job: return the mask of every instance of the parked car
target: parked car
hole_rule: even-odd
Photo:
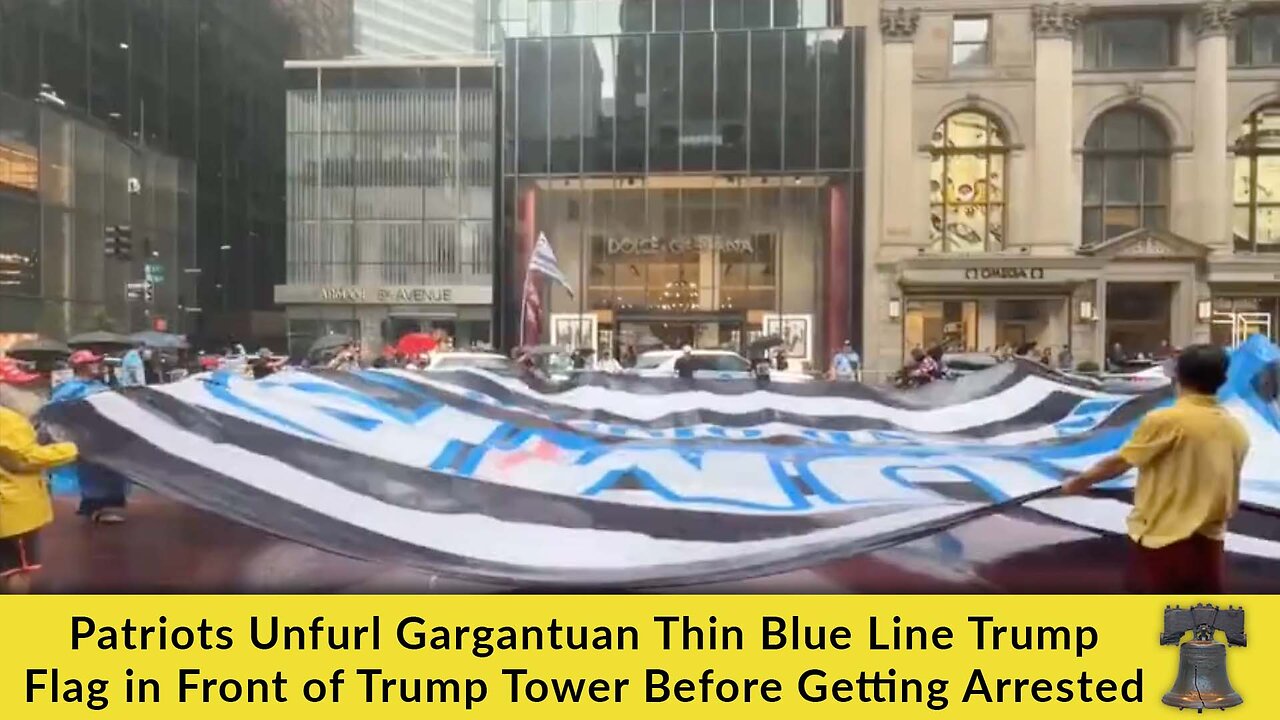
[[[514,363],[506,357],[497,353],[452,351],[448,352],[434,353],[430,355],[431,361],[423,372],[444,372],[468,369],[476,369],[502,373],[514,370]]]
[[[693,350],[695,365],[695,378],[704,379],[734,380],[739,379],[754,379],[755,375],[749,361],[735,352],[723,350]],[[672,377],[676,376],[675,363],[682,353],[682,350],[657,350],[643,353],[638,357],[635,366],[628,372],[644,377]],[[812,379],[807,376],[793,371],[779,372],[774,370],[769,377],[774,381],[783,382],[806,382]]]

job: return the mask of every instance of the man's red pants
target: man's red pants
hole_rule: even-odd
[[[1197,534],[1161,548],[1146,548],[1131,540],[1127,578],[1128,592],[1142,594],[1220,594],[1224,592],[1226,570],[1224,542]]]

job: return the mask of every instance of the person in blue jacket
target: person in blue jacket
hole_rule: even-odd
[[[81,495],[79,513],[100,524],[116,524],[124,521],[128,483],[127,479],[112,470],[90,463],[79,461],[50,472],[54,486],[78,485]],[[78,401],[97,393],[108,391],[109,387],[101,380],[100,365],[102,358],[85,349],[72,354],[69,361],[74,374],[72,378],[54,388],[48,404]]]
[[[135,348],[128,351],[123,358],[121,365],[121,371],[119,375],[119,383],[121,387],[138,387],[147,385],[144,359],[140,351]]]

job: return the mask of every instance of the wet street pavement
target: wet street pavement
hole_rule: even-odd
[[[72,499],[57,499],[57,521],[43,533],[44,569],[37,580],[36,591],[50,593],[412,593],[507,592],[520,590],[457,580],[406,567],[394,567],[343,557],[294,543],[139,490],[132,500],[127,523],[117,526],[96,526],[76,515]],[[1008,515],[988,517],[928,538],[809,569],[745,581],[671,589],[676,592],[747,593],[1123,593],[1121,578],[1126,541],[1067,526],[1046,526],[1043,520]],[[1280,593],[1280,577],[1265,567],[1233,559],[1231,592]]]

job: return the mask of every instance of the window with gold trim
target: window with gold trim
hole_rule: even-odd
[[[994,118],[983,112],[967,110],[948,115],[935,129],[932,136],[930,189],[931,221],[930,250],[938,252],[972,252],[995,251],[1004,248],[1006,164],[1007,143],[1005,131]]]
[[[1235,249],[1239,252],[1280,253],[1280,103],[1258,109],[1243,123],[1241,135],[1237,142],[1234,177],[1234,229]]]

